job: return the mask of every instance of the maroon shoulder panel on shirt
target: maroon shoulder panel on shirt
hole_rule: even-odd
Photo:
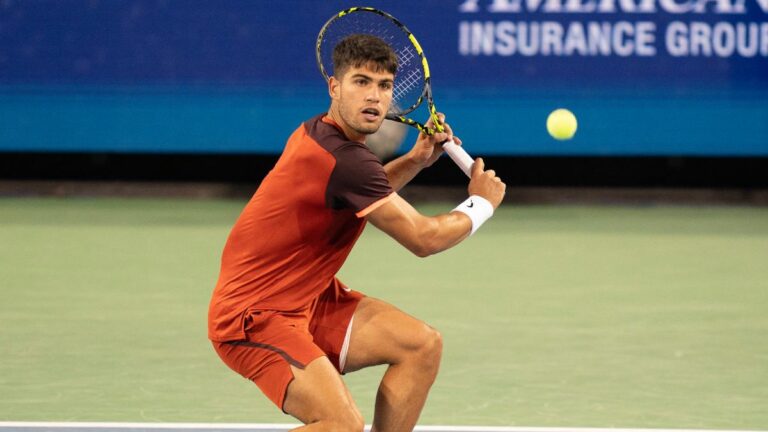
[[[306,122],[305,126],[308,133],[319,145],[332,154],[336,161],[326,189],[326,205],[330,208],[338,210],[348,208],[358,213],[377,201],[390,195],[393,191],[389,183],[381,161],[365,144],[351,141],[334,125],[324,122],[323,115],[312,118]]]

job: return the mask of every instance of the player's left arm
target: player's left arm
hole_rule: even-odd
[[[393,238],[410,251],[421,258],[438,253],[454,246],[469,236],[472,228],[472,220],[463,213],[454,212],[433,216],[424,216],[395,192],[386,202],[365,216],[373,225]]]
[[[448,124],[444,122],[445,118],[444,114],[440,113],[438,115],[445,129],[444,132],[439,133],[429,136],[422,132],[409,152],[402,156],[386,164],[384,169],[390,184],[395,191],[399,190],[411,181],[421,170],[430,166],[441,156],[443,152],[442,143],[453,138],[457,145],[461,145],[461,140],[453,135],[452,130]],[[433,128],[432,119],[425,125],[431,128]]]
[[[449,213],[431,217],[420,213],[395,192],[380,201],[364,216],[375,226],[392,237],[416,255],[423,257],[443,251],[456,245],[478,229],[493,213],[501,203],[505,194],[506,186],[496,174],[494,170],[486,170],[482,159],[478,158],[473,164],[468,189],[470,198]]]

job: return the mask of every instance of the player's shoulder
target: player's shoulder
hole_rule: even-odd
[[[336,158],[352,159],[353,160],[358,159],[381,162],[380,160],[370,149],[366,144],[348,139],[339,126],[325,114],[321,114],[310,119],[304,122],[304,128],[308,136]]]
[[[332,153],[338,166],[343,166],[349,168],[355,168],[359,169],[364,168],[369,169],[374,168],[383,167],[381,160],[364,144],[358,142],[350,141],[335,149]]]
[[[332,153],[335,160],[335,164],[332,176],[332,180],[343,184],[359,186],[365,186],[371,183],[381,184],[383,189],[389,190],[388,181],[384,168],[380,159],[364,144],[356,142],[350,142],[338,148]]]
[[[304,122],[304,128],[306,133],[309,138],[317,143],[327,151],[333,153],[339,149],[346,147],[354,143],[347,138],[341,130],[337,126],[327,119],[326,114],[321,114]]]

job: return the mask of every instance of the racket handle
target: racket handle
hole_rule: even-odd
[[[474,162],[474,161],[462,147],[457,145],[451,140],[443,143],[443,148],[449,156],[467,176],[471,178],[471,168]]]

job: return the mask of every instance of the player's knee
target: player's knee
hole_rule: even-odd
[[[428,345],[427,343],[428,356],[433,360],[435,364],[439,364],[440,360],[442,356],[443,345],[443,341],[441,333],[435,329],[431,329]]]
[[[419,340],[420,338],[419,348],[417,351],[421,361],[425,368],[435,370],[438,368],[442,354],[443,343],[442,336],[439,331],[424,324],[424,327],[420,333]]]

